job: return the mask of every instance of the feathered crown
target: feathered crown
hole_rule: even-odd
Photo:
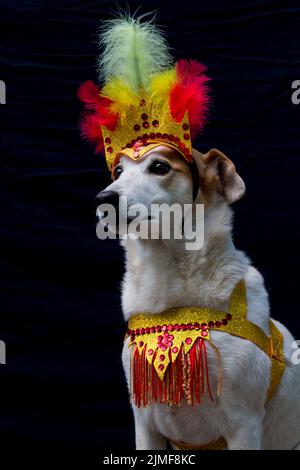
[[[187,161],[191,161],[192,141],[204,127],[209,101],[208,77],[204,73],[207,67],[194,60],[180,60],[174,64],[166,41],[159,29],[153,24],[153,20],[142,22],[140,18],[129,17],[125,15],[106,22],[100,36],[100,43],[104,51],[99,59],[99,78],[104,83],[101,89],[91,81],[83,82],[78,91],[78,96],[85,104],[86,110],[82,117],[81,126],[82,135],[96,145],[96,152],[104,152],[109,169],[113,170],[121,155],[125,154],[136,160],[153,148],[162,144],[176,149]]]

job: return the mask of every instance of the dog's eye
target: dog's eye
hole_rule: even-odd
[[[150,166],[149,168],[149,172],[159,175],[164,175],[170,172],[171,168],[169,164],[167,162],[159,160],[155,160]]]
[[[118,179],[121,174],[123,171],[122,167],[121,166],[117,166],[119,167],[116,167],[114,171],[114,175],[115,179]]]

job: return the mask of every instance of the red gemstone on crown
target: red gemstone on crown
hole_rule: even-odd
[[[149,126],[149,122],[148,121],[144,121],[142,125],[143,125],[143,128],[148,128]]]
[[[108,147],[107,150],[108,153],[112,153],[113,152],[113,148],[112,147]]]
[[[154,127],[158,127],[159,123],[159,121],[157,120],[153,120],[152,124]]]
[[[153,139],[151,140],[155,139],[155,133],[150,133],[150,139]]]
[[[156,330],[154,326],[152,327],[151,327],[150,331],[152,332],[150,333],[155,333]]]
[[[107,137],[105,140],[106,145],[107,144],[110,144],[111,142],[111,138]]]
[[[161,354],[159,357],[160,361],[164,361],[165,357],[165,355]]]
[[[184,124],[182,125],[184,126],[182,126],[184,130],[188,130],[189,129],[189,125],[186,123]]]
[[[145,113],[144,112],[141,116],[142,120],[147,120],[148,119],[148,115]]]
[[[134,130],[137,131],[141,130],[140,129],[140,125],[139,124],[135,124],[134,126]]]
[[[212,328],[214,327],[214,322],[212,321],[211,320],[208,324],[209,327]]]
[[[153,355],[153,350],[151,349],[148,350],[148,355]]]
[[[215,324],[217,328],[220,328],[222,324],[222,322],[220,321],[216,321]]]
[[[165,366],[163,364],[159,364],[158,368],[160,369],[158,370],[162,370],[160,371],[164,370]]]
[[[161,326],[159,325],[157,326],[156,327],[156,332],[161,332]]]
[[[141,341],[138,343],[139,347],[142,347],[144,343],[145,342]]]
[[[227,320],[230,320],[228,321],[232,320],[232,315],[231,314],[227,314]]]
[[[226,319],[222,319],[222,323],[223,325],[227,325],[228,324],[228,320]]]
[[[190,345],[192,343],[192,339],[190,338],[186,338],[185,343],[186,341],[186,344]]]
[[[185,133],[183,136],[185,140],[189,140],[190,138],[190,134],[189,133]]]

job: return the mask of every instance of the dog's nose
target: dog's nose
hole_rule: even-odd
[[[104,203],[114,205],[112,206],[117,207],[119,203],[119,195],[117,192],[108,190],[104,190],[104,191],[99,192],[95,198],[97,205],[99,205]]]

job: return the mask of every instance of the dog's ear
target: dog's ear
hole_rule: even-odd
[[[199,172],[199,177],[201,192],[204,198],[208,201],[210,201],[215,193],[222,195],[226,199],[228,203],[233,203],[242,197],[245,192],[245,185],[242,179],[238,174],[232,161],[220,151],[216,149],[211,149],[207,154],[202,154],[193,148],[193,157],[197,165]]]

